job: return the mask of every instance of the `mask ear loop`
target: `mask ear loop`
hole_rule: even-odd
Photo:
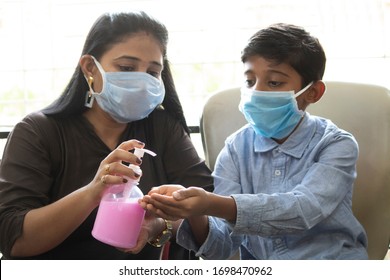
[[[89,108],[93,108],[92,107],[94,100],[95,99],[93,95],[96,94],[93,89],[92,86],[94,80],[92,76],[87,77],[89,78],[85,77],[89,86],[89,90],[88,90],[86,95],[85,106]],[[95,64],[103,76],[105,72],[100,64],[95,58],[95,57],[91,55],[91,57],[93,60]]]
[[[296,98],[306,91],[309,87],[313,85],[313,81],[311,82],[307,85],[307,86],[302,89],[297,93],[292,97],[294,97],[293,100],[297,111],[301,116],[302,118],[304,115],[304,111],[303,111],[298,108],[298,104],[297,103]]]
[[[106,83],[105,80],[105,73],[106,73],[101,65],[96,59],[95,57],[91,55],[91,59],[92,58],[100,73],[102,77],[102,81],[103,85],[102,91],[103,91],[105,83]],[[91,90],[92,95],[97,94],[99,95],[101,93],[96,93],[92,88],[91,86],[90,88],[90,92]]]
[[[309,87],[313,85],[313,81],[311,82],[307,85],[307,86],[302,89],[297,93],[294,95],[294,98],[296,98],[306,91]]]
[[[94,60],[95,64],[99,70],[102,75],[103,76],[105,72],[103,68],[99,62],[97,61],[95,57],[91,55],[92,59]]]

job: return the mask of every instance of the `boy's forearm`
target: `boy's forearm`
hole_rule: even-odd
[[[204,215],[202,216],[196,216],[190,217],[187,219],[191,227],[191,230],[193,234],[198,245],[201,246],[207,238],[209,230],[208,217]]]
[[[233,198],[229,196],[222,196],[212,193],[208,193],[208,206],[205,215],[199,216],[192,216],[187,219],[191,227],[195,239],[199,246],[203,244],[207,237],[209,231],[208,216],[212,216],[222,218],[234,223],[236,220],[237,211],[236,208],[236,204]]]
[[[230,222],[235,223],[237,214],[237,209],[235,201],[232,197],[228,196],[223,196],[212,193],[209,193],[209,206],[206,211],[207,211],[206,215],[213,216],[225,219]]]

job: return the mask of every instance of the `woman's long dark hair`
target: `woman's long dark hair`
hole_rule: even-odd
[[[115,44],[123,40],[132,34],[144,31],[154,36],[160,44],[162,51],[164,68],[161,75],[164,83],[166,95],[162,104],[166,111],[181,122],[185,130],[189,133],[189,129],[186,123],[182,107],[179,100],[166,54],[166,50],[168,41],[168,31],[164,25],[143,12],[132,12],[126,13],[104,14],[97,19],[88,34],[83,48],[82,55],[89,54],[95,57],[99,60],[103,54]],[[52,104],[42,110],[44,114],[62,118],[71,116],[81,114],[87,110],[85,106],[85,97],[88,90],[88,85],[79,64],[78,64],[72,77],[64,91]]]

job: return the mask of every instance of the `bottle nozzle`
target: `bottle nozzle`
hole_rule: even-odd
[[[139,158],[142,158],[144,154],[145,153],[150,154],[152,156],[156,156],[156,153],[153,152],[149,150],[145,149],[135,148],[134,155],[135,155]],[[132,164],[130,164],[129,167],[136,173],[141,176],[142,175],[142,171],[140,167],[136,165]],[[135,180],[138,181],[139,181],[139,179]]]
[[[154,157],[155,155],[156,157],[156,153],[153,152],[147,149],[145,149],[135,148],[134,155],[135,155],[139,158],[141,158],[145,155],[143,154],[146,153]]]

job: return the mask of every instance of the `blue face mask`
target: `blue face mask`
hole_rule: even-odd
[[[294,95],[294,91],[283,91],[279,92],[273,91],[259,91],[246,88],[241,88],[241,100],[239,105],[239,109],[244,115],[249,124],[251,125],[257,134],[269,138],[282,139],[288,136],[294,129],[304,114],[304,112],[298,109],[296,98],[310,87],[313,83],[311,83]]]
[[[156,107],[162,103],[165,95],[165,89],[162,81],[146,73],[140,72],[105,72],[99,62],[93,57],[92,57],[102,76],[103,82],[103,86],[100,93],[95,93],[91,87],[89,89],[93,99],[96,99],[100,107],[106,112],[115,120],[120,123],[126,123],[142,119],[148,116]],[[85,104],[91,108],[93,100]]]

